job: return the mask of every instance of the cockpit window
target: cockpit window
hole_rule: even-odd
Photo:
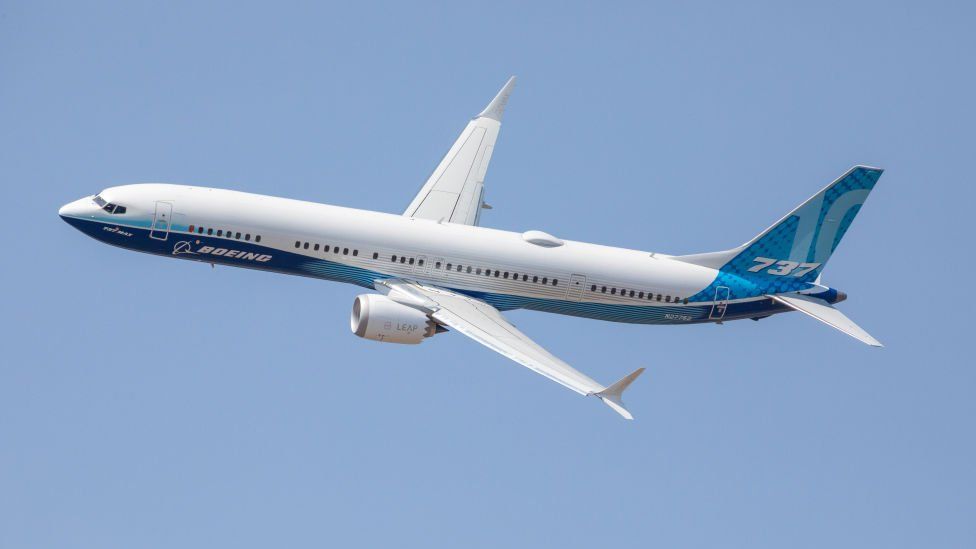
[[[98,194],[92,199],[99,207],[110,214],[114,214],[118,215],[126,213],[126,207],[107,202],[102,198]]]

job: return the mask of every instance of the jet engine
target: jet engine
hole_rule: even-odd
[[[352,332],[361,338],[384,342],[407,344],[417,344],[439,332],[444,330],[424,313],[418,310],[396,302],[386,296],[377,294],[360,294],[354,301],[350,322]]]

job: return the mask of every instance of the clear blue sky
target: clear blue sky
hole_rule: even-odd
[[[391,4],[317,3],[20,2],[0,2],[0,171],[4,194],[0,391],[0,547],[601,547],[888,548],[971,546],[976,536],[973,321],[968,277],[973,272],[974,36],[973,4],[817,2],[790,9],[779,2],[664,5]],[[611,381],[641,365],[649,369],[628,394],[633,423],[452,333],[412,348],[363,341],[350,334],[347,317],[358,288],[299,278],[201,265],[122,251],[91,241],[56,217],[59,205],[115,184],[157,181],[210,185],[393,212],[401,211],[470,116],[480,110],[511,73],[519,76],[488,177],[486,225],[669,253],[709,251],[740,244],[857,162],[888,169],[826,270],[825,281],[851,294],[842,309],[888,346],[876,351],[796,313],[755,322],[679,327],[628,326],[527,312],[510,314],[519,327],[597,380]]]

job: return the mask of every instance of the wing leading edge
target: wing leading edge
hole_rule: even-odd
[[[440,288],[398,279],[377,281],[376,288],[395,301],[425,310],[434,320],[459,332],[512,360],[582,395],[596,396],[626,419],[634,419],[621,400],[622,393],[645,369],[640,368],[612,385],[606,387],[570,366],[541,347],[504,318],[498,310],[483,301]]]
[[[499,131],[504,110],[515,83],[514,75],[507,82],[485,109],[469,122],[448,152],[443,158],[403,214],[404,216],[471,225],[479,225],[480,211],[484,205],[484,180]]]

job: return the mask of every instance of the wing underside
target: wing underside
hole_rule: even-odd
[[[435,321],[451,328],[518,363],[580,394],[597,396],[625,418],[632,419],[632,415],[624,406],[620,398],[624,390],[644,369],[639,369],[616,383],[606,387],[557,358],[520,331],[503,317],[499,311],[485,302],[452,291],[408,281],[394,280],[377,281],[377,288],[398,302],[425,310]]]

